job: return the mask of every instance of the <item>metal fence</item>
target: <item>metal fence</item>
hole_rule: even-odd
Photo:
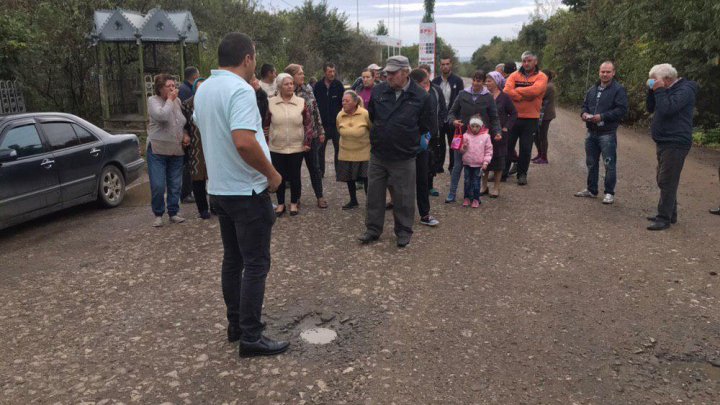
[[[6,80],[8,81],[0,81],[0,115],[26,112],[25,100],[22,91],[18,82],[16,81]]]

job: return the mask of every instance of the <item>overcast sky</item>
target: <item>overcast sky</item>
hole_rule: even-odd
[[[534,9],[534,0],[436,0],[435,15],[438,34],[453,46],[461,57],[470,57],[478,47],[489,42],[492,37],[497,35],[503,38],[511,38],[517,35],[523,23],[528,21]],[[336,8],[347,15],[349,24],[354,28],[358,16],[361,28],[374,31],[379,20],[384,20],[390,31],[391,36],[400,38],[404,44],[418,43],[419,25],[423,15],[423,2],[419,0],[400,1],[394,0],[359,0],[359,16],[356,10],[356,0],[327,0],[328,5],[332,8]],[[279,9],[290,9],[302,4],[304,0],[263,0],[259,2],[268,10]],[[393,19],[393,3],[395,7],[395,18]],[[388,20],[388,10],[391,16]]]

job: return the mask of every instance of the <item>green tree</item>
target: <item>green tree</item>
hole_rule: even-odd
[[[435,0],[424,0],[424,15],[422,21],[426,23],[434,21],[434,14]]]
[[[389,34],[389,33],[388,29],[383,20],[379,20],[377,26],[375,30],[375,35],[380,36],[385,36]]]

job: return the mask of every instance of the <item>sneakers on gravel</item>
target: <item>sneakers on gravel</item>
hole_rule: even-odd
[[[592,198],[596,198],[597,196],[597,194],[595,194],[586,189],[583,190],[578,192],[573,195],[576,197],[581,197]]]
[[[465,207],[469,207],[471,203],[470,199],[466,198],[463,201],[463,202],[462,206]]]
[[[176,215],[170,217],[170,222],[176,224],[181,223],[185,221],[185,218]]]
[[[471,206],[473,208],[479,208],[481,203],[480,202],[479,200],[473,200]]]
[[[154,221],[153,222],[152,226],[155,227],[162,227],[163,225],[163,221],[162,216],[156,216]]]
[[[438,225],[439,221],[431,215],[428,215],[421,218],[420,223],[427,226],[433,227]]]
[[[517,184],[521,186],[527,185],[528,183],[527,179],[527,175],[523,174],[524,175],[519,175],[517,180]]]
[[[613,204],[615,199],[613,194],[606,193],[604,196],[602,203],[605,204]]]

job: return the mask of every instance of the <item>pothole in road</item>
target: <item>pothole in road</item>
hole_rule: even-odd
[[[306,342],[311,344],[322,345],[330,343],[337,338],[337,332],[331,329],[327,328],[316,327],[305,330],[300,333],[300,337]]]

